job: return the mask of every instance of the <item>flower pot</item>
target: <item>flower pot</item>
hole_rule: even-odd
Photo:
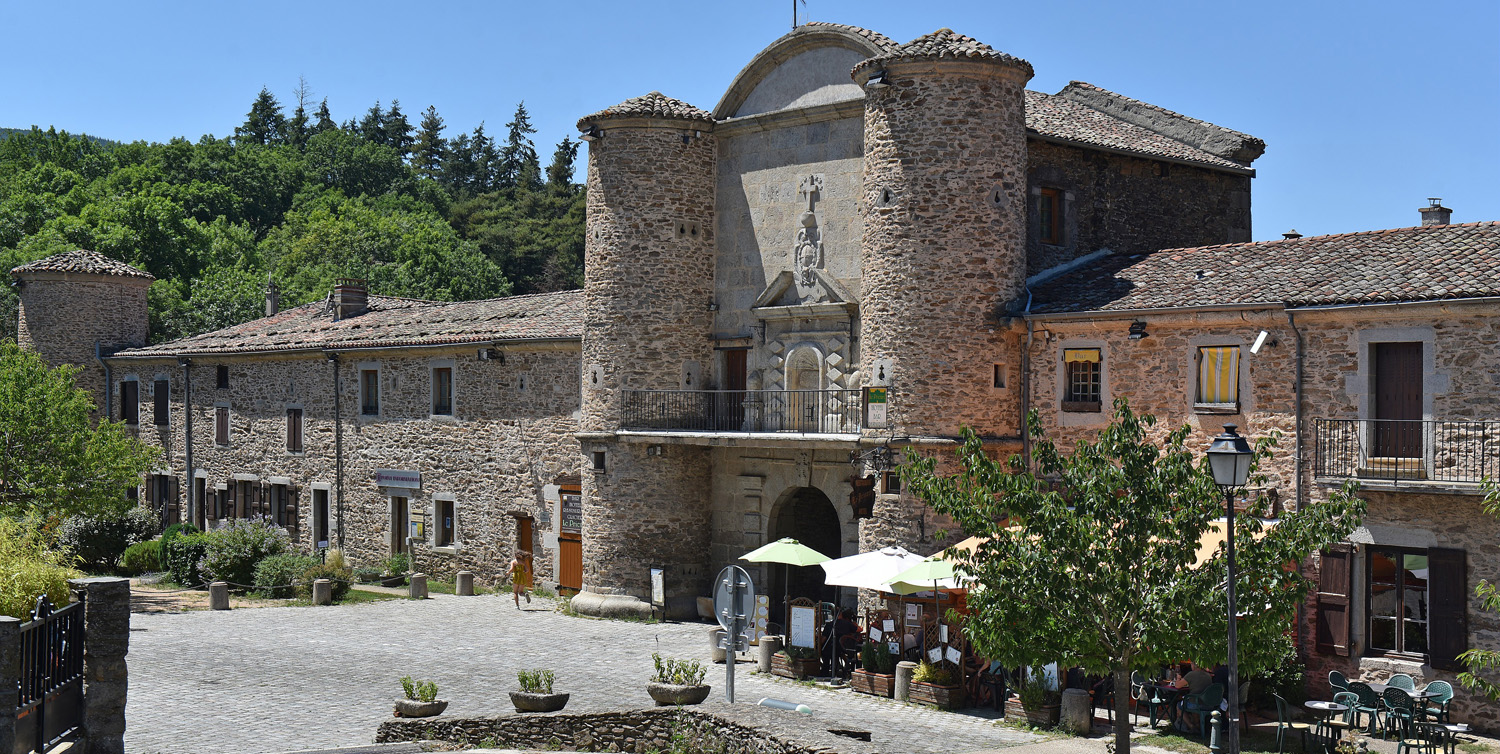
[[[927,683],[913,682],[910,685],[910,694],[909,701],[933,705],[945,709],[955,709],[962,705],[964,694],[962,686],[941,686]]]
[[[888,698],[893,696],[895,680],[894,674],[880,674],[866,671],[862,669],[855,669],[851,675],[850,682],[850,687],[857,692]]]
[[[416,718],[436,716],[442,713],[448,705],[448,701],[438,700],[430,702],[408,699],[396,699],[394,716],[405,718]]]
[[[1060,713],[1060,704],[1047,704],[1037,708],[1025,710],[1026,722],[1035,728],[1053,728],[1058,724]]]
[[[510,699],[517,712],[555,712],[564,708],[570,697],[569,693],[544,693],[510,692]]]
[[[789,658],[783,653],[778,653],[773,656],[772,667],[772,673],[778,676],[800,680],[805,678],[816,677],[820,669],[821,664],[818,658],[798,659]]]
[[[686,685],[681,685],[650,682],[647,686],[648,693],[658,706],[675,706],[699,704],[705,701],[711,690],[711,686],[706,684]]]

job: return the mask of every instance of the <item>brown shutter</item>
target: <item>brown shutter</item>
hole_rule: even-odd
[[[1332,546],[1322,554],[1318,592],[1316,597],[1315,640],[1317,651],[1342,656],[1350,656],[1349,640],[1351,619],[1350,596],[1352,589],[1352,576],[1353,550],[1351,545],[1340,543]]]
[[[236,501],[238,483],[231,478],[224,493],[226,505],[223,510],[223,514],[222,518],[229,519],[237,518],[237,499]]]
[[[172,475],[169,479],[169,485],[167,507],[168,512],[167,521],[163,522],[163,527],[180,522],[180,504],[179,500],[180,486],[180,480]]]
[[[299,526],[298,508],[300,493],[300,488],[295,486],[287,487],[285,517],[286,527],[292,535],[294,541],[297,537]]]
[[[1469,591],[1466,569],[1466,555],[1463,549],[1433,548],[1428,551],[1429,577],[1428,582],[1429,614],[1428,619],[1430,664],[1435,668],[1447,670],[1466,670],[1456,657],[1467,650],[1467,606]]]

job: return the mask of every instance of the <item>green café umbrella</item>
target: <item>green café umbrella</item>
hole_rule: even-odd
[[[780,563],[788,565],[805,566],[815,565],[830,560],[827,556],[790,538],[782,538],[743,555],[740,559],[748,562],[765,563]],[[789,577],[784,582],[784,603],[789,596]]]

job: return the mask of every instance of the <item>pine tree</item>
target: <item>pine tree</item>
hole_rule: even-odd
[[[404,160],[410,155],[414,141],[412,133],[413,129],[400,107],[398,100],[393,99],[391,106],[384,118],[384,128],[387,144],[395,148]]]
[[[388,144],[388,140],[384,121],[385,117],[378,100],[377,100],[355,127],[355,132],[367,141],[378,144]]]
[[[572,141],[570,137],[566,137],[558,144],[551,162],[546,170],[547,186],[555,193],[561,194],[573,192],[575,188],[573,180],[576,158],[581,142]]]
[[[451,142],[442,169],[442,176],[450,192],[456,195],[467,194],[476,172],[474,147],[467,133],[462,133]]]
[[[494,190],[497,186],[497,173],[502,166],[502,159],[496,148],[494,139],[485,134],[483,121],[476,127],[471,140],[474,157],[473,162],[473,174],[469,189],[476,194],[484,193]]]
[[[307,81],[304,77],[299,76],[299,84],[294,93],[297,100],[297,106],[293,116],[287,123],[286,136],[286,143],[300,148],[305,144],[309,134],[308,120],[306,108],[311,96],[311,91]]]
[[[262,145],[283,143],[285,139],[286,120],[280,104],[267,88],[263,87],[248,113],[246,122],[235,130],[235,138],[238,143],[253,143]]]
[[[316,122],[312,128],[312,134],[318,134],[339,128],[337,122],[332,119],[326,97],[321,102],[317,112],[315,113]]]
[[[439,179],[448,153],[447,141],[441,134],[445,127],[443,120],[438,114],[434,106],[430,106],[424,111],[414,149],[415,154],[413,163],[420,176],[434,180]]]
[[[513,120],[507,124],[508,133],[505,147],[501,150],[496,182],[498,188],[519,188],[530,191],[538,190],[541,186],[541,173],[538,156],[533,143],[528,137],[536,132],[529,119],[529,115],[523,102],[518,105]]]

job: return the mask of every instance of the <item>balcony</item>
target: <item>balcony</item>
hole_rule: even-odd
[[[724,433],[854,434],[861,430],[863,414],[862,390],[761,390],[755,391],[625,390],[622,397],[621,428],[625,430]]]
[[[1413,485],[1443,487],[1473,487],[1488,478],[1500,478],[1500,421],[1450,420],[1369,420],[1313,419],[1314,477],[1329,480],[1353,479],[1394,485]]]

